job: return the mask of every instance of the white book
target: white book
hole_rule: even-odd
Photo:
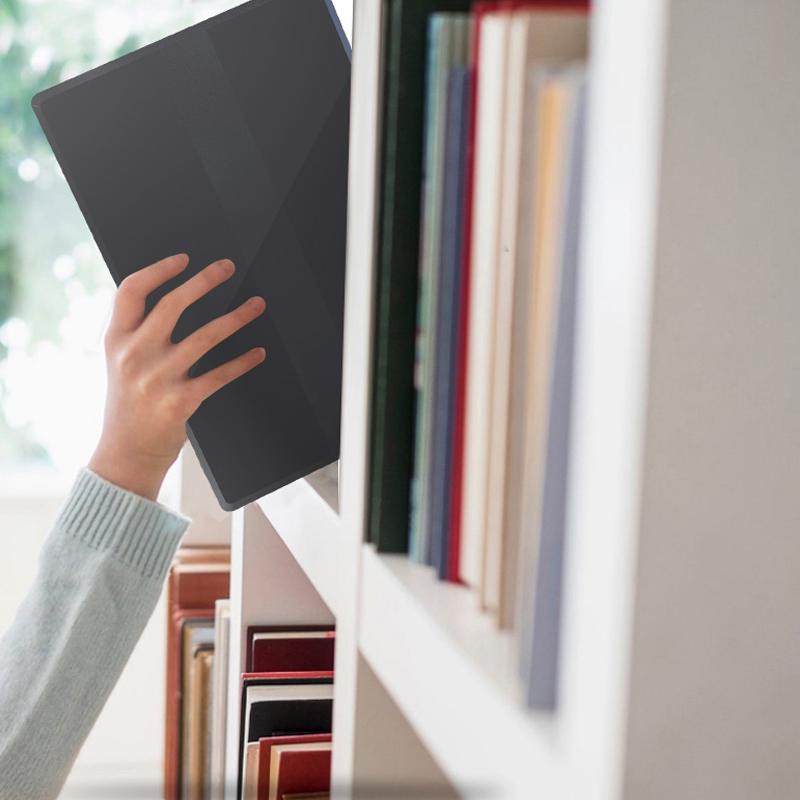
[[[224,800],[224,780],[227,716],[228,659],[230,636],[230,599],[216,600],[214,638],[215,656],[211,719],[211,747],[210,800]]]
[[[543,67],[536,66],[527,68],[525,79],[523,133],[520,157],[516,237],[514,244],[514,281],[510,349],[508,413],[507,427],[508,437],[504,475],[502,563],[502,576],[498,618],[499,624],[504,627],[513,624],[517,610],[517,583],[523,491],[522,478],[524,451],[522,436],[526,406],[525,384],[526,376],[526,345],[527,323],[530,312],[528,298],[531,279],[530,255],[533,244],[533,231],[530,222],[535,192],[540,137],[539,84],[533,77],[543,71]]]
[[[500,220],[500,193],[502,166],[506,68],[506,53],[511,15],[507,12],[486,13],[479,23],[480,50],[476,73],[478,98],[475,137],[475,156],[472,217],[468,339],[464,439],[464,453],[459,568],[461,580],[474,587],[480,587],[483,569],[489,453],[489,425],[491,413],[494,342],[494,304]]]
[[[250,742],[245,745],[245,763],[243,779],[243,800],[258,800],[258,776],[260,764],[260,742]]]
[[[492,394],[489,440],[489,453],[486,522],[481,603],[484,609],[499,613],[500,602],[503,541],[505,530],[504,499],[511,356],[511,337],[515,283],[514,271],[517,235],[517,210],[520,182],[525,72],[529,52],[528,39],[530,15],[515,13],[510,22],[507,55],[503,162],[500,207],[500,228],[496,258],[497,270],[494,321],[494,376],[490,383]]]

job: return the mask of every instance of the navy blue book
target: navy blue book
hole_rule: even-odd
[[[456,66],[449,73],[445,133],[445,152],[440,269],[440,282],[435,319],[437,351],[433,385],[432,458],[431,463],[428,519],[430,526],[431,561],[441,579],[447,578],[450,505],[450,491],[454,426],[455,383],[462,256],[466,137],[469,89],[468,68]]]
[[[585,72],[581,71],[572,76],[575,86],[575,103],[569,147],[570,173],[566,197],[564,243],[557,316],[546,445],[546,456],[536,579],[530,666],[527,689],[527,700],[530,707],[552,709],[556,706],[558,691],[558,657],[560,641],[565,536],[566,538],[568,475],[572,409],[572,389],[579,276],[579,245],[580,239],[586,97]]]

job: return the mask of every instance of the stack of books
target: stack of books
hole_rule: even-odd
[[[590,7],[582,2],[470,2],[466,0],[383,0],[382,72],[376,228],[374,326],[367,526],[369,539],[381,552],[402,553],[434,568],[440,579],[468,584],[501,627],[514,629],[528,704],[538,707],[555,706],[576,315]]]
[[[296,796],[328,797],[330,792],[333,671],[335,632],[328,627],[308,626],[265,626],[248,628],[246,672],[241,675],[238,797],[242,800],[287,800]]]
[[[238,677],[240,690],[237,797],[241,800],[298,800],[303,797],[321,798],[330,796],[332,710],[335,631],[328,626],[264,626],[247,628],[245,672]],[[167,690],[164,800],[224,800],[228,714],[229,656],[231,644],[231,608],[229,599],[230,549],[225,547],[197,547],[180,549],[168,577]]]
[[[164,800],[205,800],[207,788],[210,784],[212,756],[214,751],[212,709],[211,702],[215,668],[215,617],[217,602],[229,596],[230,564],[230,549],[226,547],[197,547],[179,549],[169,575],[167,586],[168,622],[167,633],[167,680],[166,691]]]

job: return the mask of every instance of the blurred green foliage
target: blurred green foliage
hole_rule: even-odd
[[[76,3],[66,0],[0,0],[0,328],[12,316],[23,316],[32,326],[32,342],[57,339],[58,326],[68,304],[63,285],[51,272],[54,257],[71,252],[75,245],[88,239],[88,232],[75,205],[63,199],[63,190],[54,193],[20,178],[19,165],[27,157],[53,171],[51,150],[31,108],[31,98],[40,91],[106,61],[140,47],[139,37],[130,35],[111,52],[103,49],[97,35],[96,14],[103,4]],[[10,458],[43,458],[43,448],[29,438],[27,431],[9,427],[2,409],[3,386],[0,381],[0,461]],[[89,292],[98,281],[95,261],[83,263],[78,259],[76,275]],[[0,341],[0,362],[9,354]]]
[[[30,106],[31,99],[37,92],[61,82],[65,65],[76,66],[82,71],[93,65],[97,56],[97,46],[92,7],[77,10],[72,4],[57,0],[29,6],[21,0],[0,0],[0,325],[13,314],[19,291],[19,270],[17,238],[20,228],[20,214],[24,192],[34,189],[20,180],[18,173],[19,164],[25,158],[31,157],[40,161],[50,156],[50,149]],[[52,53],[49,63],[44,70],[35,70],[30,63],[35,50],[42,45],[44,39]],[[29,8],[35,11],[38,17],[46,16],[51,24],[33,26],[33,32],[46,32],[45,36],[38,37],[27,30]],[[115,58],[137,48],[140,44],[136,36],[128,36],[110,57]],[[0,358],[4,355],[0,344]]]

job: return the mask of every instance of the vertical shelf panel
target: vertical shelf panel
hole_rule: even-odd
[[[621,796],[625,758],[628,685],[647,376],[651,294],[660,171],[666,12],[668,0],[644,3],[608,0],[593,6],[584,208],[576,342],[576,352],[565,564],[563,631],[561,641],[557,729],[566,759],[567,797],[615,800]]]
[[[346,707],[346,713],[334,714],[334,744],[332,762],[332,780],[338,791],[337,800],[349,800],[355,757],[355,712],[359,664],[357,639],[360,546],[364,536],[364,511],[366,503],[366,462],[368,437],[373,278],[373,266],[380,74],[381,12],[383,3],[376,0],[355,0],[354,4],[348,197],[347,264],[346,274],[341,445],[340,490],[342,568],[336,663],[336,702]]]
[[[800,4],[788,1],[673,0],[669,5],[662,158],[643,475],[625,792],[626,797],[787,798],[800,796],[800,305]]]
[[[800,96],[800,8],[794,3],[741,2],[735,8],[720,0],[673,0],[644,4],[612,0],[597,5],[595,17],[585,234],[579,328],[567,570],[560,733],[570,754],[570,797],[793,797],[800,791],[796,744],[800,737],[800,587],[800,504],[798,500],[800,407]]]

